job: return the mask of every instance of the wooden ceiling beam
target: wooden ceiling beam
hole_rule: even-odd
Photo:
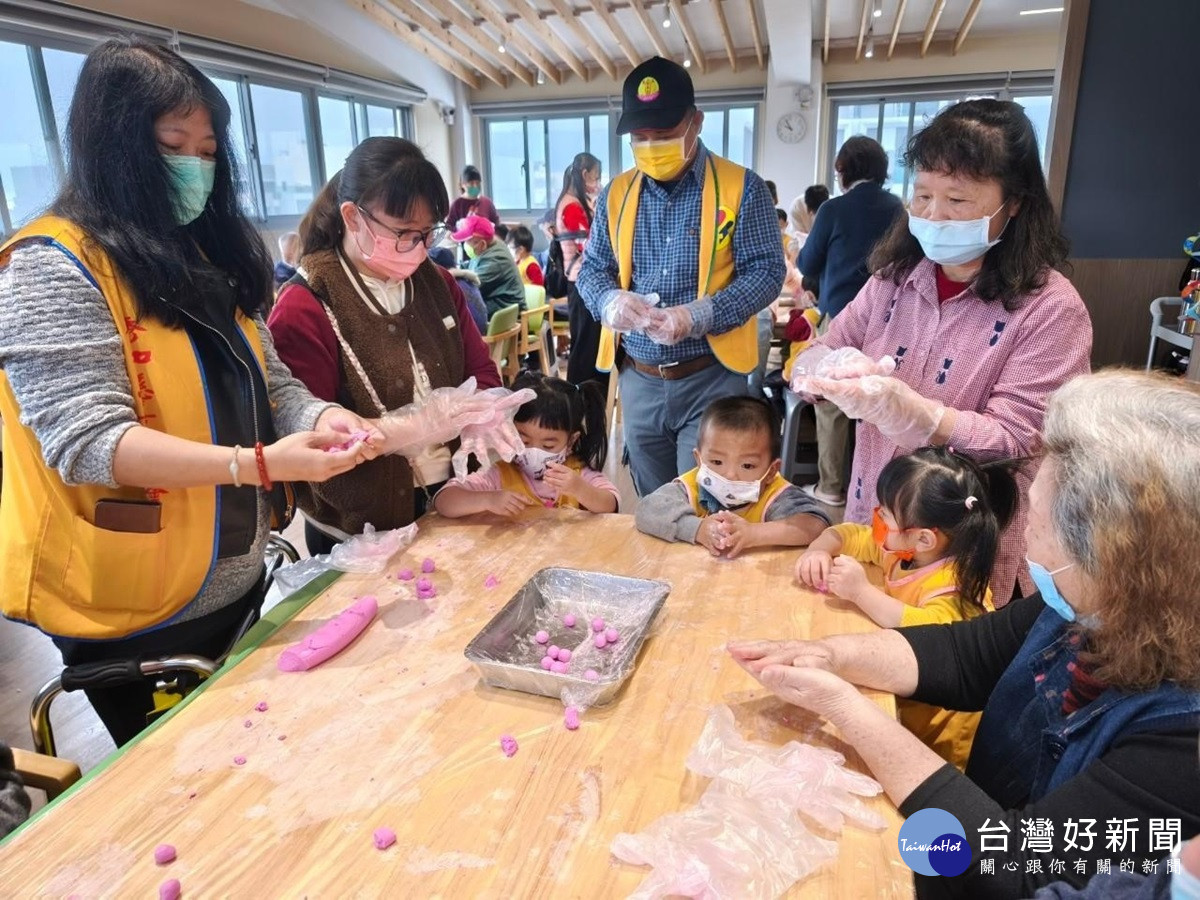
[[[864,44],[864,40],[866,35],[870,4],[873,0],[863,0],[861,9],[860,26],[857,37],[857,42],[855,54],[855,61],[861,60]]]
[[[727,57],[730,63],[732,71],[737,72],[737,55],[734,47],[731,33],[724,12],[722,4],[722,0],[711,0],[717,16]]]
[[[388,32],[393,34],[422,54],[427,56],[439,66],[472,88],[479,89],[482,83],[480,76],[455,59],[451,55],[422,37],[409,25],[390,12],[371,0],[345,0],[347,5],[364,13]]]
[[[833,0],[825,0],[824,21],[824,34],[822,56],[823,64],[828,62],[830,46],[830,7]]]
[[[615,15],[610,9],[605,0],[591,0],[591,8],[613,35],[619,47],[629,61],[632,66],[638,65],[642,60],[631,43],[622,26],[616,19]]]
[[[946,0],[934,0],[934,4],[929,17],[922,41],[919,54],[921,58],[925,57],[946,4]]]
[[[497,11],[490,0],[457,0],[464,9],[491,24],[499,32],[501,42],[507,47],[512,47],[529,59],[532,64],[542,71],[545,76],[556,84],[561,84],[562,75],[558,68],[543,54],[539,48],[513,27],[506,17]]]
[[[527,0],[511,0],[512,5],[521,19],[535,29],[540,36],[544,37],[553,52],[580,78],[586,82],[589,78],[589,73],[583,62],[566,43],[546,23],[535,9],[530,6]]]
[[[953,43],[952,55],[956,55],[966,39],[969,32],[973,25],[980,8],[982,0],[972,0]]]
[[[408,3],[403,10],[403,15],[411,19],[416,25],[446,44],[448,48],[500,87],[507,87],[509,82],[508,78],[491,59],[485,57],[459,38],[456,31],[446,27],[444,23],[414,3]],[[534,79],[524,67],[520,67],[520,73],[514,73],[528,84],[533,84]],[[389,10],[395,14],[400,15],[398,8],[393,3]]]
[[[597,63],[612,80],[617,81],[617,68],[604,49],[582,23],[579,17],[565,0],[550,0],[551,7],[576,36],[583,42]]]
[[[896,14],[891,33],[887,54],[888,61],[892,58],[897,41],[907,4],[907,0],[899,0]]]
[[[761,71],[765,69],[765,61],[763,49],[763,44],[761,36],[761,27],[757,7],[757,0],[748,0],[751,27],[753,40],[758,67]]]
[[[702,74],[706,73],[708,64],[703,51],[703,47],[699,42],[685,14],[680,0],[669,0],[672,15],[683,32],[685,40],[690,50],[691,58]]]
[[[630,0],[630,7],[634,12],[653,45],[657,54],[665,58],[670,56],[670,52],[658,30],[655,26],[647,10],[645,0]]]

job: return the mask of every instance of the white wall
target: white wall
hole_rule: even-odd
[[[788,211],[794,198],[815,182],[820,142],[821,113],[823,109],[822,70],[820,54],[814,51],[812,63],[813,97],[807,109],[802,109],[796,98],[796,92],[800,85],[775,81],[773,69],[767,81],[765,102],[760,108],[758,163],[757,171],[764,178],[776,182],[781,207]],[[776,126],[781,116],[794,111],[800,111],[807,123],[807,131],[801,142],[790,144],[779,139]]]

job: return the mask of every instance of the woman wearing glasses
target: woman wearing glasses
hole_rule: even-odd
[[[315,395],[372,418],[428,397],[434,389],[456,387],[473,375],[479,388],[499,387],[500,378],[454,279],[428,259],[428,249],[442,238],[449,201],[441,174],[413,143],[399,138],[377,137],[361,142],[321,192],[301,222],[302,254],[297,274],[282,290],[268,322],[281,358]],[[405,526],[424,513],[429,496],[451,475],[451,451],[439,443],[407,458],[397,451],[325,483],[302,485],[296,493],[306,520],[306,540],[311,553],[328,552],[336,543],[372,524],[379,530]]]

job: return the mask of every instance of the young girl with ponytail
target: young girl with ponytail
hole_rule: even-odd
[[[874,511],[872,526],[845,523],[828,528],[797,560],[796,577],[804,584],[851,601],[883,628],[960,621],[993,610],[990,585],[1000,534],[1017,508],[1017,487],[1012,460],[982,464],[944,447],[927,447],[892,459],[882,470],[877,487],[880,504]],[[962,768],[966,762],[979,713],[959,713],[909,701],[899,701],[902,722],[944,758]],[[873,563],[883,568],[884,584],[881,589],[869,583],[862,563]]]

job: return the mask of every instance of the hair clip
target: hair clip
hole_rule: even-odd
[[[973,510],[978,499],[972,495],[966,498],[965,503],[967,510]]]

